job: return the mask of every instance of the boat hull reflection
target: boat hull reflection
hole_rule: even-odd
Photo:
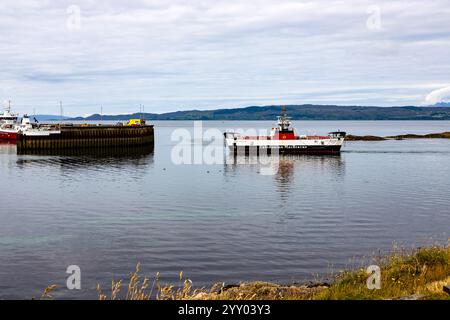
[[[70,149],[38,150],[18,150],[16,154],[23,155],[42,155],[49,156],[53,155],[58,156],[81,156],[104,157],[111,157],[124,158],[132,156],[149,155],[154,153],[154,146],[134,146],[132,147],[113,147],[90,149]]]
[[[231,155],[226,156],[225,168],[225,172],[235,172],[243,170],[252,170],[264,175],[275,175],[289,179],[290,176],[294,175],[295,171],[301,171],[331,173],[339,175],[343,174],[345,167],[344,160],[340,154],[332,155],[280,155],[272,156],[268,155],[262,156],[248,156],[242,155],[238,156],[230,154]]]

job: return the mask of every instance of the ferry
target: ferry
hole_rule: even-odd
[[[325,136],[317,136],[297,135],[295,130],[291,126],[291,118],[288,117],[284,107],[281,114],[278,118],[278,127],[272,128],[269,136],[243,136],[238,133],[228,132],[224,132],[225,144],[232,152],[237,153],[242,152],[246,154],[254,153],[259,154],[263,152],[270,154],[277,152],[280,154],[339,154],[345,141],[346,133],[340,131],[332,132]]]

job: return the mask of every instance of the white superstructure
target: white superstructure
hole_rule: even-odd
[[[243,150],[250,153],[252,149],[258,151],[261,149],[266,149],[270,152],[277,151],[281,153],[317,153],[334,154],[339,153],[344,143],[346,134],[345,132],[334,132],[330,133],[326,136],[316,136],[296,135],[295,130],[291,128],[291,121],[286,115],[284,108],[282,114],[278,119],[278,126],[272,129],[269,136],[243,136],[239,134],[230,132],[225,133],[225,144],[233,151]]]

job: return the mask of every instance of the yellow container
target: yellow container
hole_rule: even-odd
[[[143,119],[131,119],[127,122],[127,126],[136,126],[145,125],[145,120]]]

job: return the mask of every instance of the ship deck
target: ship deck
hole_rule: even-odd
[[[297,136],[293,139],[278,139],[273,137],[267,136],[246,136],[242,137],[236,137],[239,141],[239,139],[246,140],[327,140],[331,138],[328,136]]]

